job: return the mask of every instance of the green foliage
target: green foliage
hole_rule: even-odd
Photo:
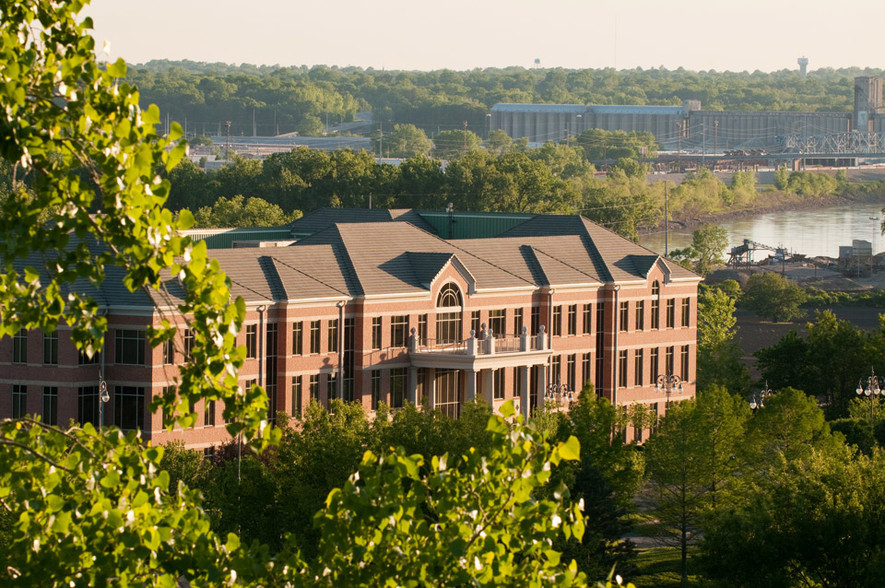
[[[244,550],[235,536],[229,535],[225,541],[211,530],[209,520],[200,507],[199,494],[182,484],[170,488],[170,475],[159,468],[164,449],[141,445],[133,432],[126,436],[113,428],[98,432],[89,424],[65,432],[28,419],[0,423],[0,503],[16,519],[12,531],[0,554],[0,584],[11,586],[56,585],[86,586],[139,585],[175,586],[180,575],[198,584],[221,584],[264,574],[267,557],[261,550]]]
[[[229,199],[222,196],[210,207],[201,207],[194,216],[195,220],[194,227],[205,228],[265,227],[283,226],[301,216],[300,211],[295,211],[291,214],[287,214],[278,206],[270,203],[260,198],[245,198],[238,194]]]
[[[383,150],[382,156],[389,157],[411,158],[420,155],[428,155],[434,145],[432,143],[423,130],[411,124],[395,124],[393,132],[389,133],[383,138],[384,142],[381,146]]]
[[[676,541],[682,552],[682,576],[687,577],[687,555],[689,540],[699,527],[707,510],[726,501],[730,484],[734,481],[739,462],[734,458],[740,447],[749,412],[748,405],[722,388],[714,387],[699,395],[697,399],[670,404],[658,427],[658,432],[645,444],[646,466],[654,499],[654,513],[659,523],[658,528],[662,538]]]
[[[171,171],[187,152],[180,125],[172,124],[168,137],[158,137],[154,128],[160,119],[156,106],[141,110],[138,91],[120,80],[128,71],[123,60],[100,66],[93,52],[94,40],[87,34],[92,20],[75,17],[83,2],[57,4],[35,0],[21,0],[5,8],[0,31],[0,59],[4,64],[4,83],[0,89],[0,133],[3,137],[2,159],[34,177],[30,191],[14,190],[1,206],[0,221],[5,230],[0,246],[0,336],[12,334],[22,328],[38,328],[51,333],[64,321],[76,346],[90,355],[100,350],[107,321],[98,311],[97,301],[70,286],[77,280],[100,284],[109,265],[125,269],[124,284],[128,289],[161,291],[172,275],[184,285],[184,299],[175,307],[190,323],[195,342],[190,361],[180,369],[176,382],[178,388],[156,403],[181,426],[190,426],[196,418],[190,407],[203,398],[224,399],[229,431],[269,440],[270,429],[263,426],[266,402],[262,390],[238,392],[236,373],[243,360],[235,340],[245,311],[241,300],[232,300],[226,280],[217,263],[209,258],[204,245],[179,236],[177,230],[192,225],[192,216],[184,213],[177,221],[164,206],[169,193],[169,182],[158,175],[158,170]],[[160,328],[149,330],[150,344],[157,345],[173,336],[176,330],[166,318]],[[42,257],[39,270],[30,265]],[[50,223],[40,219],[49,210]],[[91,239],[99,245],[90,249]]]
[[[584,530],[579,504],[571,504],[566,487],[558,488],[554,499],[535,499],[535,493],[549,481],[551,467],[579,457],[580,447],[575,437],[552,446],[543,435],[518,421],[512,424],[499,416],[489,420],[492,445],[485,457],[474,450],[460,456],[439,455],[426,463],[420,455],[409,455],[401,448],[380,457],[366,451],[358,471],[340,489],[332,491],[315,521],[322,533],[318,558],[312,572],[317,583],[325,585],[371,585],[381,577],[390,585],[462,585],[472,583],[509,586],[586,585],[586,580],[573,563],[566,570],[551,540],[558,535],[581,537]],[[513,414],[512,403],[502,410],[505,417]]]
[[[786,185],[783,190],[788,193],[793,193],[805,196],[818,196],[833,195],[839,192],[839,181],[834,177],[822,172],[797,172],[790,173]]]
[[[481,146],[482,142],[481,138],[474,132],[467,130],[446,130],[436,134],[433,138],[433,156],[442,159],[455,159],[463,156]]]
[[[632,576],[634,572],[632,561],[634,554],[631,543],[622,539],[630,530],[626,515],[633,510],[633,497],[641,484],[644,464],[641,453],[632,445],[627,445],[621,435],[611,435],[617,424],[617,411],[607,400],[596,396],[591,385],[584,387],[577,401],[570,404],[568,413],[559,413],[557,439],[564,440],[573,435],[579,440],[581,449],[580,462],[562,463],[554,475],[554,480],[561,479],[568,485],[573,500],[582,500],[586,519],[584,536],[563,542],[563,553],[568,558],[574,558],[580,570],[591,578],[603,577],[613,566],[621,575]]]
[[[503,129],[497,129],[490,132],[485,144],[487,150],[496,155],[500,155],[507,151],[513,143],[513,139]]]
[[[702,276],[706,276],[709,272],[713,270],[715,265],[720,265],[724,263],[723,252],[728,244],[728,235],[725,229],[716,225],[706,224],[692,232],[692,244],[682,250],[678,249],[671,252],[671,257],[675,260],[686,265]]]
[[[741,304],[759,316],[777,322],[790,321],[802,317],[805,313],[799,308],[806,298],[805,291],[782,276],[772,272],[763,272],[751,275],[744,289]]]
[[[628,133],[620,130],[608,131],[601,129],[589,129],[579,134],[576,139],[577,145],[584,149],[586,159],[593,161],[600,161],[607,160],[616,161],[623,158],[636,160],[645,157],[656,157],[658,146],[654,136],[647,132],[632,132]],[[585,103],[584,99],[579,103]]]
[[[742,391],[748,388],[750,378],[747,368],[741,361],[743,353],[735,336],[736,319],[734,315],[736,299],[739,287],[735,281],[731,283],[712,287],[700,285],[698,301],[697,352],[697,384],[699,390],[704,390],[713,385],[728,386],[737,391]]]

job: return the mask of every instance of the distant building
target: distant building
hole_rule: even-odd
[[[525,415],[546,402],[567,403],[588,383],[619,407],[641,402],[660,415],[670,402],[694,397],[696,367],[697,275],[581,217],[556,215],[507,215],[326,209],[298,220],[290,228],[301,238],[289,247],[227,249],[212,251],[231,281],[233,294],[244,298],[248,312],[240,338],[248,357],[239,377],[242,385],[265,385],[270,397],[269,414],[299,415],[313,398],[323,404],[336,397],[358,402],[370,413],[383,401],[395,409],[409,402],[425,405],[457,418],[465,402],[480,398],[496,407],[512,398]],[[196,405],[199,418],[193,429],[166,431],[147,405],[172,383],[189,341],[183,323],[174,347],[148,348],[145,328],[160,323],[160,310],[174,308],[175,301],[124,289],[120,271],[109,267],[106,283],[94,295],[107,315],[109,327],[103,356],[90,362],[76,352],[64,325],[54,334],[26,331],[0,340],[0,418],[38,413],[45,421],[63,425],[71,420],[98,423],[99,381],[103,376],[110,394],[103,422],[127,429],[138,428],[156,444],[181,439],[191,448],[208,448],[228,439],[217,404]],[[668,393],[654,386],[658,378],[673,375],[683,382]],[[629,439],[641,440],[648,431],[628,430]],[[169,292],[180,292],[177,282],[169,280]]]
[[[754,111],[705,111],[698,100],[685,100],[681,106],[587,105],[557,104],[495,104],[491,111],[490,130],[503,130],[514,139],[525,137],[532,143],[560,142],[589,129],[652,133],[665,150],[692,150],[721,151],[737,149],[778,150],[789,136],[805,137],[854,131],[885,133],[885,118],[882,106],[882,82],[880,78],[858,76],[855,80],[855,104],[853,113],[830,112]]]

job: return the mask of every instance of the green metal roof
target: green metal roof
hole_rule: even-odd
[[[235,242],[260,241],[283,241],[293,239],[292,230],[287,227],[251,227],[249,228],[221,229],[192,229],[184,232],[193,239],[205,242],[208,249],[226,249],[233,248]]]
[[[506,231],[527,221],[535,216],[531,214],[517,214],[482,212],[441,212],[419,211],[418,215],[433,227],[439,237],[446,239],[467,239],[495,237]]]

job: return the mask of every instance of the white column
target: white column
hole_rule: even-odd
[[[493,393],[494,387],[493,381],[494,373],[491,369],[481,370],[482,384],[482,400],[486,402],[490,406],[494,405],[493,399],[494,391]]]
[[[516,369],[520,369],[520,388],[519,392],[521,400],[521,411],[526,423],[530,415],[530,368],[527,366],[521,366]]]
[[[466,385],[467,387],[466,389],[465,402],[474,402],[476,398],[476,372],[472,370],[465,370]]]

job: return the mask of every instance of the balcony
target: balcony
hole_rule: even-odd
[[[514,337],[496,337],[490,332],[481,332],[479,336],[472,330],[468,339],[457,341],[444,341],[418,338],[414,328],[408,344],[412,367],[478,370],[537,365],[545,364],[553,351],[548,347],[543,325],[537,335],[528,335],[527,328],[523,327],[522,335]]]

